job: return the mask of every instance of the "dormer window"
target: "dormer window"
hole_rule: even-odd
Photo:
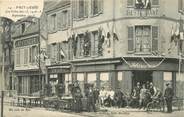
[[[21,32],[24,33],[25,31],[25,23],[22,23],[21,26]]]

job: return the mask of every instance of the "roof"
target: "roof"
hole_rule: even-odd
[[[48,1],[49,3],[46,2],[45,5],[45,12],[47,12],[60,8],[70,4],[70,0],[59,0],[55,1]]]

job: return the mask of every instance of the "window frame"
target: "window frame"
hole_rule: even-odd
[[[130,47],[129,46],[129,44],[127,41],[128,45],[127,43],[128,47],[127,49],[128,51],[128,53],[132,54],[130,53],[140,54],[138,53],[145,54],[151,54],[152,52],[159,51],[159,45],[160,31],[159,33],[160,29],[158,28],[161,28],[157,25],[135,25],[133,26],[127,26],[127,39],[128,40],[126,41],[133,40],[133,48],[131,52],[128,48]],[[151,36],[148,38],[152,39],[149,41],[150,49],[148,52],[142,51],[136,51],[136,42],[137,44],[136,39],[136,27],[138,27],[140,26],[144,27],[145,26],[150,26],[150,30],[149,34]],[[132,38],[129,37],[128,34],[129,36],[128,32],[129,34],[128,30],[129,30],[128,28],[133,28],[133,34]],[[156,50],[153,50],[153,42],[154,38],[157,42],[157,46]],[[153,28],[155,27],[157,28],[157,32],[156,35],[157,33],[156,37],[153,37],[154,31],[153,33]],[[142,49],[144,49],[143,47]]]

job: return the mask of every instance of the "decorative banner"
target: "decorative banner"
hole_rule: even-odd
[[[14,20],[12,21],[17,21],[17,20],[28,16],[39,17],[41,16],[43,9],[44,4],[44,0],[0,0],[0,17],[4,17]]]

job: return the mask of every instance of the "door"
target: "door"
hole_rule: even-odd
[[[152,71],[143,71],[139,70],[141,71],[133,71],[133,88],[136,86],[137,82],[140,82],[141,86],[143,84],[146,84],[146,82],[152,82],[152,78],[153,80],[152,75]]]

